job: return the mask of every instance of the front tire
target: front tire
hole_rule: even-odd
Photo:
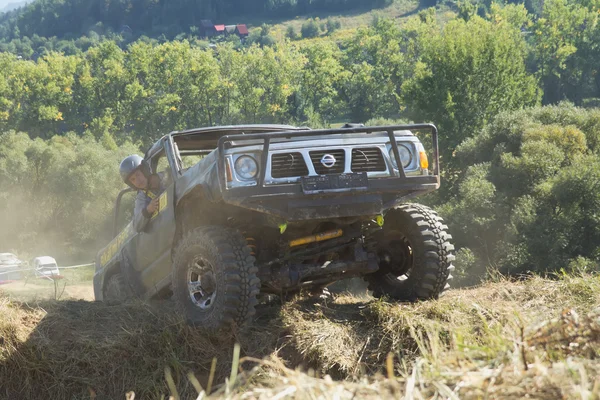
[[[189,323],[195,326],[211,330],[217,330],[245,324],[254,314],[261,283],[256,275],[257,271],[254,258],[251,254],[251,250],[243,236],[237,230],[214,226],[208,226],[195,229],[186,234],[177,248],[173,261],[173,289],[174,297]]]
[[[452,262],[454,258],[454,246],[449,242],[452,238],[442,220],[436,212],[425,206],[414,204],[407,204],[390,211],[386,216],[385,224],[377,239],[377,252],[380,270],[365,277],[375,298],[386,297],[402,301],[412,301],[438,298],[449,286],[448,281],[452,278],[451,273],[454,269]]]

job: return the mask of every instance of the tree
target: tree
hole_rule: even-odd
[[[482,264],[496,266],[505,272],[554,271],[567,265],[570,260],[580,257],[596,260],[600,259],[600,163],[597,156],[600,121],[600,111],[579,109],[567,104],[557,106],[502,113],[483,129],[480,134],[465,141],[456,149],[456,158],[462,172],[457,183],[458,190],[439,209],[446,218],[458,245],[469,248]]]
[[[270,30],[271,30],[270,26],[266,24],[262,24],[259,30],[256,30],[249,35],[248,42],[250,44],[257,44],[261,46],[273,46],[276,42],[274,37],[271,34]]]
[[[298,36],[294,26],[290,25],[289,24],[286,30],[286,37],[292,40],[296,40]]]
[[[302,37],[305,38],[313,38],[319,36],[320,31],[319,30],[319,26],[317,22],[313,19],[311,18],[306,21],[302,24],[301,33]]]
[[[542,13],[531,29],[534,43],[534,53],[537,62],[538,74],[544,85],[544,96],[543,100],[545,104],[555,103],[568,98],[580,104],[585,94],[587,85],[598,72],[598,51],[593,51],[597,46],[593,44],[598,37],[598,7],[590,9],[579,3],[566,0],[549,0],[544,2]],[[596,86],[592,93],[600,93]]]
[[[329,34],[331,34],[337,30],[339,30],[341,27],[341,22],[337,19],[328,18],[326,22],[326,27],[328,35]]]
[[[342,53],[336,45],[328,42],[317,42],[302,47],[301,51],[307,60],[302,68],[299,95],[302,101],[300,107],[306,115],[308,109],[318,114],[313,117],[321,118],[323,122],[330,120],[341,114],[347,105],[340,95],[340,87],[348,78],[348,72],[344,70],[341,61]]]
[[[459,143],[478,132],[488,122],[501,111],[518,109],[536,104],[540,98],[536,80],[525,68],[526,47],[519,30],[505,21],[491,22],[476,16],[467,21],[458,19],[450,22],[440,31],[428,29],[427,24],[418,28],[419,61],[415,64],[414,77],[404,83],[402,96],[407,108],[408,115],[414,120],[435,122],[440,127],[440,143],[443,156],[447,161]]]
[[[347,71],[346,78],[341,87],[341,94],[349,106],[353,121],[364,121],[376,117],[389,117],[398,115],[402,107],[399,96],[403,84],[409,73],[408,62],[406,57],[401,48],[401,36],[400,31],[394,22],[388,19],[378,19],[374,26],[366,28],[359,28],[352,37],[344,41],[343,50],[342,64]]]
[[[5,206],[0,209],[0,223],[4,228],[0,233],[0,240],[6,248],[32,254],[57,253],[67,257],[88,257],[106,243],[111,223],[114,198],[123,185],[118,173],[119,162],[123,157],[140,150],[125,141],[117,147],[108,148],[89,136],[80,138],[72,134],[56,136],[48,140],[30,139],[27,134],[11,132],[0,133],[0,194]]]

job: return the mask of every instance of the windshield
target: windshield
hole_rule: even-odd
[[[51,269],[57,268],[57,265],[55,264],[43,264],[42,266],[41,264],[39,268],[53,268]]]

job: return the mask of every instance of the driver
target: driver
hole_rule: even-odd
[[[149,165],[143,158],[138,155],[132,155],[125,158],[120,165],[120,173],[123,180],[126,184],[137,191],[134,210],[133,225],[137,232],[143,231],[147,224],[159,207],[159,195],[164,190],[163,179],[159,174],[152,174]]]

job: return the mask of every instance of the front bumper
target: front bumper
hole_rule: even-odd
[[[381,178],[369,180],[367,190],[350,190],[342,192],[326,192],[315,194],[304,194],[301,184],[293,184],[262,187],[243,187],[230,189],[223,193],[223,200],[227,203],[237,206],[273,215],[291,222],[296,221],[345,217],[352,217],[381,214],[386,210],[392,208],[412,197],[424,194],[439,189],[439,176],[416,176],[408,178]]]

